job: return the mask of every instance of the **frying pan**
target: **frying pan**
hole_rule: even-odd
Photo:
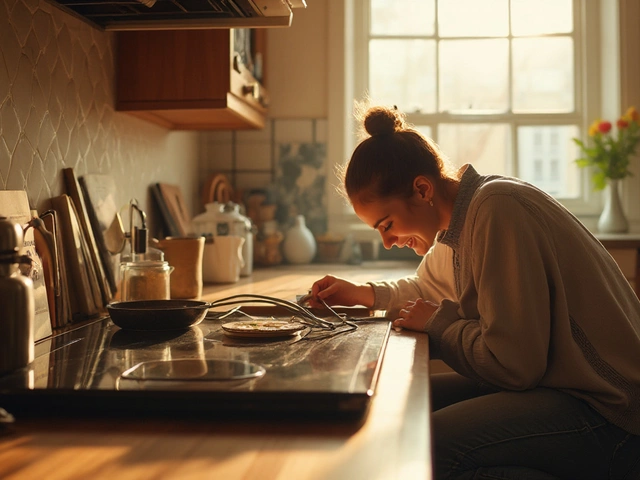
[[[191,300],[168,299],[166,300],[147,300],[114,302],[107,305],[107,309],[113,322],[122,329],[135,330],[164,330],[185,329],[198,324],[204,319],[211,304],[203,301]]]
[[[336,324],[323,319],[315,315],[312,311],[292,302],[262,295],[252,294],[238,294],[218,300],[212,303],[195,300],[181,300],[177,299],[163,300],[146,300],[115,302],[107,305],[107,309],[113,322],[122,329],[135,330],[161,330],[186,329],[200,323],[205,317],[209,308],[251,301],[261,303],[267,303],[285,312],[293,312],[305,319],[307,323],[321,328],[334,330]],[[233,309],[216,318],[221,319],[238,309]],[[337,313],[330,309],[334,316],[338,317]],[[243,311],[247,308],[243,307]]]

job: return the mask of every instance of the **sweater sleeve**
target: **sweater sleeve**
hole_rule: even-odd
[[[495,194],[483,198],[475,209],[469,208],[466,222],[473,222],[461,254],[466,256],[462,262],[460,303],[445,302],[432,316],[424,328],[430,335],[433,357],[442,359],[461,374],[491,383],[500,387],[518,390],[530,388],[536,385],[545,373],[549,343],[552,279],[557,277],[558,263],[539,216],[533,214],[529,207],[511,195]]]
[[[370,282],[374,289],[375,297],[374,309],[380,309],[389,311],[391,316],[405,302],[419,298],[439,303],[445,298],[455,298],[453,267],[453,253],[450,247],[437,242],[434,244],[423,258],[417,269],[416,274],[393,281]]]

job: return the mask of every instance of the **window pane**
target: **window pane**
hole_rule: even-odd
[[[575,160],[579,155],[577,148],[571,139],[579,135],[578,127],[574,125],[565,125],[561,126],[527,126],[518,128],[518,148],[519,168],[518,177],[537,186],[553,196],[564,198],[576,198],[579,194],[581,178]]]
[[[475,114],[503,112],[508,111],[508,42],[505,38],[491,40],[448,40],[440,42],[440,111]]]
[[[371,34],[376,35],[433,35],[435,31],[435,0],[371,0]]]
[[[511,0],[511,16],[512,34],[515,36],[549,34],[562,33],[569,33],[573,31],[573,25],[572,21],[573,13],[572,0]]]
[[[569,37],[556,37],[552,38],[537,38],[513,39],[513,110],[517,113],[551,113],[572,112],[574,108],[573,40]]]
[[[421,133],[426,137],[430,139],[433,139],[433,135],[431,126],[427,125],[414,125],[414,127],[417,131]]]
[[[438,143],[445,155],[449,157],[452,163],[459,167],[470,162],[481,174],[494,174],[511,175],[511,135],[509,125],[505,124],[479,124],[440,124],[438,128]]]
[[[435,72],[435,42],[430,40],[371,40],[369,46],[369,94],[373,103],[388,105],[397,105],[399,109],[405,112],[416,112],[431,113],[435,112],[436,83]]]
[[[508,0],[438,0],[438,19],[439,35],[445,37],[504,36],[508,35]],[[399,5],[405,1],[399,0]]]

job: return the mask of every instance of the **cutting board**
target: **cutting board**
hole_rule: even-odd
[[[179,187],[178,186],[164,183],[157,183],[158,187],[161,194],[170,213],[174,220],[180,236],[187,236],[190,230],[191,217]]]

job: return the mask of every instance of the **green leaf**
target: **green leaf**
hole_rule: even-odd
[[[607,178],[604,173],[605,172],[599,171],[595,172],[592,176],[592,180],[594,185],[595,190],[603,190],[606,186],[607,182]]]

